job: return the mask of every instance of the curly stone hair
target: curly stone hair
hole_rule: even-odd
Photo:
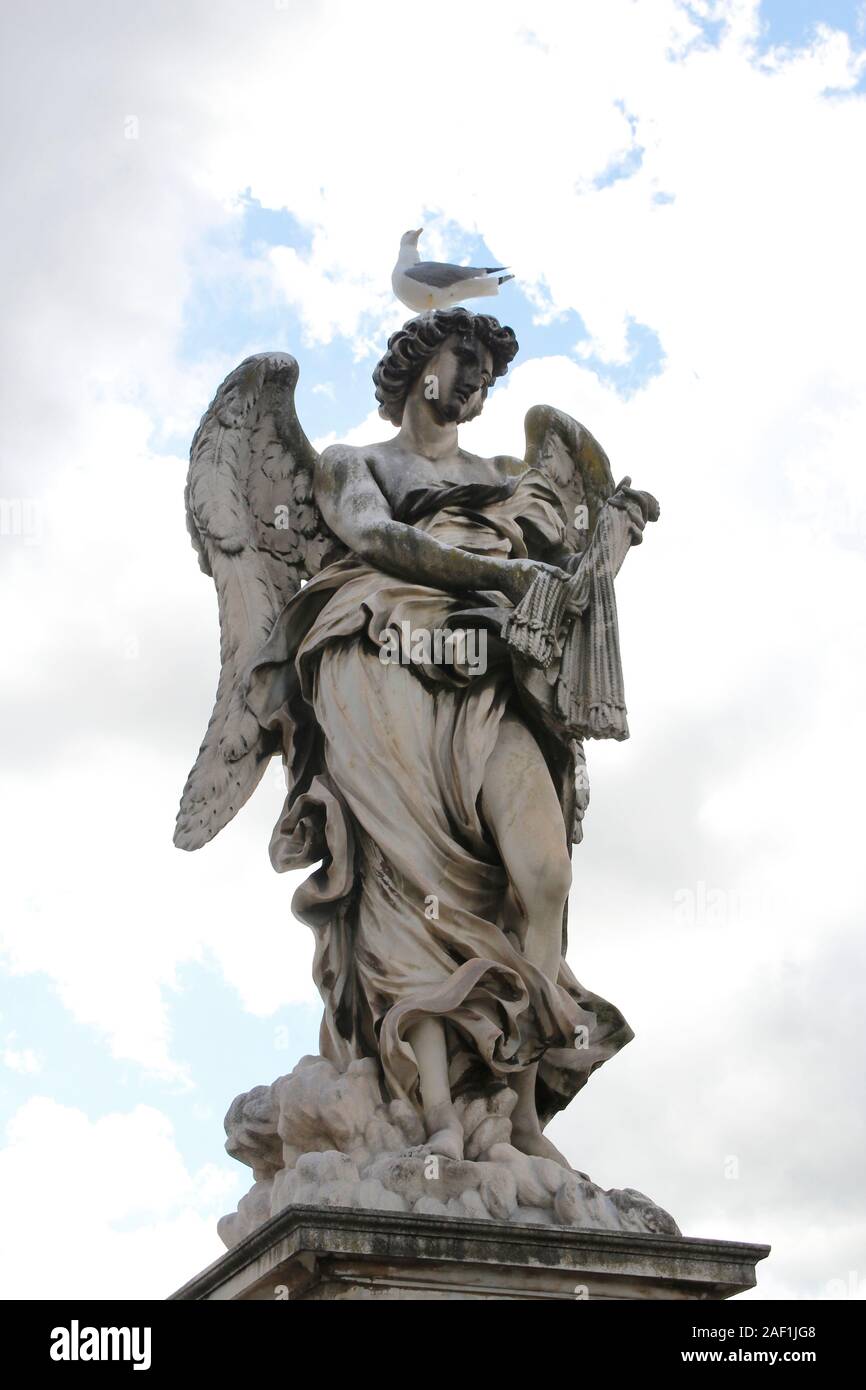
[[[496,318],[472,312],[462,307],[446,310],[437,310],[410,320],[389,338],[386,352],[375,368],[373,378],[380,416],[399,426],[409,390],[425,365],[448,337],[454,334],[479,339],[492,352],[494,377],[503,377],[519,348],[512,328],[502,326]]]

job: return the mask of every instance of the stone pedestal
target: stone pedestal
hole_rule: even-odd
[[[769,1246],[675,1236],[593,1231],[400,1213],[295,1207],[280,1212],[171,1296],[178,1300],[526,1300],[726,1299],[756,1285],[755,1264],[769,1253]]]

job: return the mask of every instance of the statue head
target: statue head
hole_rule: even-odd
[[[380,416],[400,426],[406,401],[413,388],[421,389],[433,412],[444,423],[463,423],[481,413],[489,388],[495,379],[504,375],[519,348],[513,329],[503,326],[492,316],[477,314],[462,307],[447,310],[437,310],[410,320],[389,338],[387,351],[373,372]]]

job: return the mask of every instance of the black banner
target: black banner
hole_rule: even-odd
[[[205,1302],[57,1302],[0,1304],[4,1345],[26,1373],[32,1369],[62,1379],[71,1375],[98,1376],[101,1370],[152,1376],[189,1368],[258,1379],[272,1368],[290,1378],[315,1373],[317,1357],[328,1380],[339,1368],[343,1346],[347,1361],[374,1378],[401,1363],[401,1380],[416,1374],[429,1378],[433,1346],[441,1350],[451,1374],[464,1379],[468,1337],[487,1338],[487,1321],[496,1311],[478,1304],[497,1300],[462,1300],[471,1306],[462,1316],[451,1299],[446,1323],[436,1306],[420,1307],[411,1315],[405,1303],[440,1301],[402,1299],[399,1317],[369,1308],[369,1302],[390,1303],[390,1299],[364,1299],[340,1310],[315,1312],[313,1301]],[[564,1314],[561,1300],[549,1327],[556,1341],[557,1380],[572,1362],[575,1379],[593,1368],[613,1372],[709,1366],[819,1369],[824,1376],[856,1360],[863,1334],[863,1304],[858,1302],[756,1301],[568,1300],[570,1311]],[[538,1337],[547,1335],[539,1300],[522,1300],[524,1308],[508,1317],[505,1341],[479,1342],[491,1358],[490,1373],[510,1345],[518,1352],[526,1333],[525,1354],[538,1358],[538,1375],[543,1378],[550,1359]],[[362,1340],[340,1341],[346,1319],[363,1318],[358,1328]],[[459,1336],[463,1350],[458,1359],[448,1343]],[[407,1355],[397,1363],[394,1354],[405,1346]],[[386,1338],[376,1350],[374,1336]]]

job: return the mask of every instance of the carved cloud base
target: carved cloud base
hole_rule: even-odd
[[[304,1057],[291,1074],[237,1098],[226,1116],[227,1150],[252,1168],[256,1181],[235,1212],[220,1219],[219,1235],[231,1250],[272,1218],[293,1207],[334,1209],[508,1223],[549,1228],[680,1236],[674,1218],[634,1189],[602,1189],[585,1177],[547,1158],[525,1155],[512,1146],[510,1115],[517,1097],[507,1086],[456,1102],[466,1136],[465,1159],[459,1162],[427,1153],[422,1120],[407,1102],[382,1100],[375,1061],[354,1061],[343,1074],[321,1057]]]

